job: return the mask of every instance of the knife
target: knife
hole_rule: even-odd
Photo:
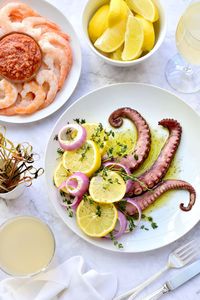
[[[175,276],[168,281],[159,289],[155,291],[150,295],[142,299],[143,300],[156,300],[158,299],[165,294],[177,288],[185,283],[200,273],[200,260],[197,260],[197,261],[184,268],[183,270],[179,271],[179,274]]]

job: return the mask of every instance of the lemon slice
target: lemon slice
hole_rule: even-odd
[[[153,49],[155,42],[155,33],[153,23],[145,19],[139,15],[134,16],[141,22],[143,27],[144,33],[144,37],[143,50],[150,51]]]
[[[96,41],[94,44],[95,47],[100,50],[107,53],[113,52],[117,49],[123,44],[125,36],[126,26],[128,15],[131,13],[128,7],[124,1],[123,0],[122,4],[124,11],[123,17],[118,23],[111,27],[108,27],[104,32]]]
[[[101,36],[108,26],[108,21],[109,5],[103,5],[98,9],[91,19],[89,23],[88,30],[89,36],[91,40],[93,43]]]
[[[117,210],[113,204],[103,204],[95,203],[93,200],[92,202],[88,200],[82,200],[78,207],[76,214],[77,222],[82,231],[89,236],[94,237],[101,237],[105,236],[114,229],[117,221],[118,215]]]
[[[78,171],[83,173],[88,176],[91,176],[94,172],[98,170],[101,164],[101,156],[97,144],[90,140],[87,140],[84,145],[80,148],[76,150],[72,151],[65,151],[63,155],[63,165],[66,169],[70,170],[71,173],[78,172]]]
[[[60,162],[57,167],[54,173],[54,182],[56,187],[59,187],[63,182],[64,181],[65,181],[70,174],[68,170],[65,169],[62,163],[63,162]],[[64,187],[62,190],[67,193],[67,191]]]
[[[130,15],[128,18],[126,31],[125,36],[125,42],[124,49],[122,53],[122,60],[126,61],[133,60],[141,56],[144,39],[144,32],[143,27],[140,21],[133,16]]]
[[[159,18],[159,14],[158,10],[156,6],[152,0],[126,0],[127,5],[129,6],[131,10],[132,10],[151,22],[154,22],[158,20]]]
[[[107,138],[108,139],[104,129],[101,123],[85,123],[81,125],[86,129],[87,135],[87,139],[94,141],[97,145],[99,149],[101,155],[103,155],[105,152],[107,142]]]
[[[104,203],[111,203],[119,201],[124,197],[126,190],[126,184],[120,175],[116,172],[105,169],[105,171],[103,171],[96,176],[91,179],[89,187],[89,192],[92,199],[97,202]]]
[[[121,56],[122,58],[122,53],[124,46],[123,45],[116,50],[110,54],[110,58],[114,60],[122,60]]]
[[[110,3],[109,11],[108,16],[108,23],[111,28],[113,26],[123,19],[126,15],[126,9],[124,4],[122,3],[125,1],[121,0],[111,0]]]

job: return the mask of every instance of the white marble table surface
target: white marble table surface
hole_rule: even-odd
[[[81,24],[81,14],[86,0],[48,0],[65,14],[74,26],[78,34],[81,43],[83,59],[82,74],[76,90],[65,106],[56,113],[48,118],[33,124],[23,125],[11,125],[7,124],[8,131],[8,135],[17,141],[30,141],[34,147],[35,151],[40,154],[41,158],[40,165],[44,165],[44,151],[48,140],[49,132],[58,118],[67,107],[79,97],[92,90],[109,84],[123,82],[141,82],[153,84],[169,90],[171,90],[165,79],[164,71],[167,60],[176,52],[174,37],[177,21],[188,1],[178,0],[162,0],[166,9],[168,18],[168,28],[167,35],[163,44],[158,52],[144,64],[133,68],[125,69],[119,69],[106,64],[97,58],[88,47],[84,40]],[[170,251],[186,241],[199,236],[200,228],[200,223],[184,237],[171,245],[161,249],[147,253],[135,254],[111,253],[92,246],[72,233],[58,216],[54,210],[48,199],[44,176],[35,181],[31,188],[27,189],[21,198],[7,204],[0,200],[0,224],[9,217],[25,214],[29,214],[37,216],[49,223],[55,235],[57,244],[56,257],[56,263],[61,262],[74,255],[82,255],[87,263],[88,268],[93,268],[99,271],[104,272],[110,271],[116,273],[119,280],[118,293],[125,291],[130,288],[139,283],[152,274],[160,269],[166,262],[167,257]],[[188,300],[196,300],[200,299],[200,277],[197,277],[190,282],[173,293],[165,297],[165,299]],[[190,105],[198,112],[200,112],[200,93],[190,95],[178,94],[182,99]],[[158,287],[170,276],[166,274],[146,291],[149,292]],[[0,272],[0,280],[6,277],[4,273]],[[77,299],[81,299],[81,295],[77,295]]]

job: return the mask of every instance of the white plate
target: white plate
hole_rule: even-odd
[[[200,139],[198,138],[200,130],[200,117],[187,105],[174,95],[166,91],[156,87],[143,84],[129,83],[108,86],[97,90],[84,96],[66,110],[56,124],[50,137],[46,152],[45,166],[45,170],[49,196],[57,212],[61,218],[74,232],[87,241],[97,246],[114,251],[129,252],[140,252],[152,250],[166,245],[180,238],[195,226],[200,219],[200,201],[199,197],[200,193],[200,161],[199,157]],[[69,218],[58,202],[59,195],[53,184],[53,175],[55,168],[58,163],[56,159],[58,157],[56,152],[58,145],[54,138],[60,128],[68,122],[72,122],[74,118],[83,118],[90,122],[101,122],[106,125],[109,116],[116,108],[125,107],[131,107],[139,111],[144,117],[152,128],[157,128],[160,133],[167,132],[162,127],[157,125],[159,120],[166,118],[172,118],[176,119],[181,123],[183,130],[182,140],[176,155],[181,164],[181,169],[178,177],[189,182],[195,187],[197,194],[197,200],[195,205],[190,212],[184,212],[179,209],[179,205],[181,201],[189,202],[189,196],[187,192],[183,191],[174,191],[169,194],[169,199],[164,206],[157,207],[152,211],[151,215],[158,224],[158,229],[146,231],[139,229],[134,232],[124,235],[120,240],[124,246],[124,250],[119,250],[113,246],[112,242],[107,240],[90,238],[81,232],[77,226],[75,218]]]
[[[71,24],[68,20],[59,10],[49,3],[43,0],[22,0],[34,9],[41,15],[54,22],[60,26],[63,31],[69,34],[70,38],[70,44],[72,49],[73,57],[73,64],[70,72],[62,88],[58,93],[53,103],[47,107],[29,116],[0,116],[0,120],[5,122],[12,123],[28,123],[37,121],[42,119],[50,115],[59,109],[63,105],[64,105],[69,98],[72,94],[78,82],[80,76],[81,68],[81,50],[78,38],[76,33],[73,28]]]

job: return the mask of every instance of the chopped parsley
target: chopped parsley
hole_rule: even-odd
[[[157,223],[153,222],[152,221],[151,226],[154,230],[155,229],[159,227],[158,226]]]
[[[63,155],[64,151],[63,149],[59,148],[57,148],[57,152],[59,155]]]
[[[101,209],[100,205],[97,205],[96,208],[96,214],[99,218],[101,215]]]
[[[72,120],[75,120],[73,121],[80,125],[81,124],[85,124],[86,122],[86,120],[84,119],[77,118]]]
[[[111,232],[109,233],[111,240],[112,240],[114,245],[119,249],[122,249],[123,248],[123,244],[118,242],[115,238],[113,234],[113,232]]]
[[[57,141],[58,141],[58,135],[57,133],[54,137],[54,140]]]
[[[111,148],[108,148],[107,153],[108,158],[111,159],[113,158],[113,152],[114,148],[113,147],[109,147]]]
[[[91,147],[87,144],[84,144],[86,145],[82,146],[80,150],[82,150],[80,159],[78,160],[83,161],[85,159],[86,155],[86,154],[90,148]]]

